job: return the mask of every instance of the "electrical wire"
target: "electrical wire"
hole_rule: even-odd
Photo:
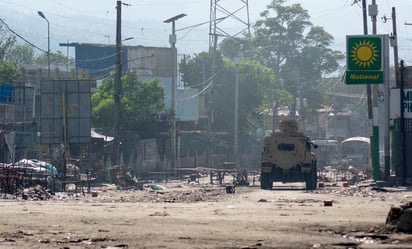
[[[25,38],[21,35],[17,33],[17,32],[10,28],[8,24],[1,18],[0,17],[0,22],[3,23],[4,26],[12,33],[18,37],[31,46],[41,51],[42,52],[46,53],[48,52],[44,50],[34,44]]]
[[[182,101],[188,100],[189,99],[194,98],[202,94],[206,91],[212,86],[214,82],[213,79],[217,76],[213,76],[211,77],[204,82],[209,82],[208,85],[207,85],[202,89],[198,92],[186,98],[182,99]]]
[[[106,60],[115,56],[116,56],[116,53],[112,53],[112,54],[102,57],[90,59],[78,59],[77,58],[76,63],[91,62],[94,62],[104,60]]]

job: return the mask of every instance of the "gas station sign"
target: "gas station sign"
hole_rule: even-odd
[[[361,36],[348,36],[346,41],[347,45],[347,69],[345,79],[346,84],[380,84],[384,83],[383,62],[383,36],[371,35],[365,35]]]

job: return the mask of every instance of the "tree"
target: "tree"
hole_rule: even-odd
[[[4,29],[0,25],[0,83],[5,82],[9,83],[20,79],[22,74],[21,70],[17,68],[25,64],[34,64],[32,63],[47,65],[48,61],[47,54],[36,55],[33,47],[27,44],[23,45],[17,44],[14,36],[8,36]],[[52,64],[67,64],[67,62],[73,63],[73,59],[69,59],[59,51],[50,54]]]
[[[15,37],[11,36],[7,36],[6,33],[0,25],[0,37],[1,35],[0,42],[0,84],[9,84],[21,78],[21,73],[18,69],[15,64],[11,63],[12,62],[5,61],[5,58],[8,53],[15,43]]]
[[[46,53],[36,54],[33,47],[27,44],[23,45],[18,44],[14,44],[9,47],[7,52],[4,57],[4,60],[9,61],[17,65],[27,65],[31,64],[44,65],[48,65],[48,57]],[[69,58],[60,51],[54,53],[50,53],[50,61],[51,65],[67,65],[67,63],[73,64],[74,60],[71,58]]]
[[[8,52],[10,48],[14,45],[16,41],[14,36],[8,36],[2,26],[0,26],[0,61],[3,61],[5,58],[5,56]]]
[[[73,59],[71,57],[70,59],[60,51],[56,51],[55,53],[50,52],[50,63],[53,65],[65,65],[69,62],[70,64],[74,63]],[[47,65],[48,61],[47,54],[43,53],[44,54],[41,54],[34,59],[35,63],[41,64],[43,65]]]
[[[17,65],[28,64],[32,64],[34,61],[35,57],[35,53],[33,47],[29,45],[23,45],[15,44],[10,48],[9,52],[5,55],[5,59],[12,62]]]
[[[0,84],[11,84],[12,82],[17,81],[21,78],[21,72],[13,63],[5,61],[0,61]]]
[[[155,116],[160,112],[164,111],[164,95],[163,88],[161,87],[156,79],[145,81],[139,80],[135,74],[127,74],[122,76],[121,82],[123,90],[121,98],[120,130],[136,130],[141,122],[151,122],[155,121]],[[94,127],[105,128],[109,130],[113,127],[113,120],[114,100],[113,96],[114,92],[114,77],[106,78],[99,87],[98,92],[92,95],[92,124]]]
[[[207,84],[210,79],[211,75],[212,54],[207,52],[202,52],[201,54],[195,55],[193,59],[189,58],[183,64],[181,70],[183,74],[183,81],[185,85],[190,87],[197,88],[201,87]],[[216,56],[215,68],[222,68],[224,63],[221,55],[218,52]]]
[[[202,53],[188,60],[183,67],[184,81],[185,85],[200,89],[199,92],[205,92],[211,100],[213,108],[213,123],[212,130],[217,131],[233,132],[234,112],[235,98],[234,93],[237,65],[230,59],[222,56],[218,54],[216,60],[216,75],[213,80],[213,85],[210,85],[210,67],[212,59],[210,53]],[[275,76],[272,70],[255,62],[245,59],[240,62],[238,70],[239,76],[239,115],[238,119],[239,123],[239,132],[245,134],[254,134],[258,129],[263,127],[262,120],[262,116],[258,114],[267,108],[272,108],[274,95],[279,96],[283,95],[282,100],[286,103],[292,102],[293,98],[284,91],[280,92],[276,86]]]
[[[237,56],[241,54],[248,56],[262,64],[272,69],[275,73],[277,79],[283,83],[283,88],[289,92],[293,93],[296,98],[306,98],[308,101],[308,108],[314,110],[318,108],[323,101],[326,89],[320,87],[320,83],[324,75],[331,73],[337,70],[339,66],[339,61],[344,58],[343,54],[330,48],[334,38],[321,27],[315,26],[310,22],[310,17],[307,10],[303,9],[300,4],[293,4],[289,6],[284,6],[285,0],[272,0],[271,4],[268,5],[266,10],[261,13],[262,19],[256,22],[253,36],[249,44],[246,39],[240,41],[226,40],[221,44],[222,53],[226,55]],[[294,113],[295,105],[291,105],[292,113]],[[240,49],[234,49],[230,47],[237,45]]]
[[[309,20],[310,16],[308,15],[307,11],[302,8],[300,4],[294,4],[290,6],[283,6],[282,4],[286,2],[285,0],[273,0],[272,3],[267,6],[267,9],[260,14],[263,19],[257,21],[255,25],[254,41],[254,45],[256,53],[256,59],[260,62],[274,70],[276,75],[280,76],[282,69],[282,65],[286,64],[290,58],[293,58],[299,55],[300,50],[305,46],[304,33],[312,24]]]

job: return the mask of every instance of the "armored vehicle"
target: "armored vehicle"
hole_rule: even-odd
[[[284,182],[297,182],[304,181],[306,184],[306,189],[311,190],[316,189],[317,183],[317,176],[316,159],[315,155],[312,151],[312,147],[317,149],[317,145],[313,144],[309,138],[298,131],[298,126],[296,120],[282,120],[279,125],[280,131],[272,132],[270,136],[266,137],[264,141],[264,149],[262,153],[261,178],[261,189],[272,189],[274,181]]]

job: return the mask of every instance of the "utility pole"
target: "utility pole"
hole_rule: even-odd
[[[391,17],[392,19],[393,33],[390,40],[391,41],[391,45],[393,48],[394,57],[395,77],[395,88],[401,88],[400,72],[398,52],[397,37],[397,27],[396,12],[395,7],[392,7],[392,13]],[[395,141],[394,140],[394,144],[393,149],[392,157],[396,156],[401,159],[394,162],[395,169],[400,167],[399,166],[403,167],[402,162],[403,164],[403,155],[398,155],[399,151],[398,149],[399,147],[399,142],[395,143],[398,139],[401,136],[393,136]],[[390,175],[390,169],[387,169],[386,166],[390,161],[389,156],[389,150],[387,155],[386,147],[385,149],[385,181],[386,179],[386,174]],[[396,127],[398,123],[395,118],[394,123]],[[403,96],[402,91],[400,91],[402,96]],[[396,174],[399,171],[395,170]],[[398,129],[401,131],[402,133],[402,129]],[[403,133],[402,136],[403,138]]]
[[[373,175],[375,180],[380,180],[381,176],[380,174],[379,159],[379,142],[378,109],[378,86],[374,84],[372,91],[373,120],[372,138],[371,142],[372,156]],[[372,4],[369,7],[369,14],[372,20],[372,35],[376,35],[377,32],[376,27],[378,8],[376,4],[376,0],[372,0]]]
[[[405,185],[406,181],[407,173],[406,159],[405,138],[405,120],[403,102],[404,104],[404,75],[405,71],[404,62],[403,59],[400,63],[400,115],[399,128],[400,126],[399,133],[400,142],[399,140],[400,148],[399,163],[400,165],[399,169],[397,173],[399,173],[399,177],[400,185]]]
[[[118,165],[120,162],[119,158],[120,154],[120,140],[119,135],[120,117],[121,107],[120,103],[122,87],[121,82],[121,5],[122,5],[121,1],[117,1],[117,5],[116,34],[115,70],[115,75],[114,98],[114,134],[113,155],[114,165]]]
[[[238,113],[239,89],[239,70],[240,58],[235,58],[236,69],[235,82],[235,99],[234,118],[234,149],[233,147],[234,154],[233,152],[234,157],[235,167],[239,167],[240,165],[238,143]]]
[[[395,7],[392,7],[392,19],[393,33],[391,38],[394,55],[394,60],[395,74],[395,78],[396,86],[398,89],[400,85],[399,60],[398,54],[397,35],[397,29],[396,16],[396,12]]]
[[[383,118],[381,119],[383,122],[382,126],[383,132],[384,160],[383,180],[388,182],[390,175],[390,170],[391,166],[390,161],[390,74],[390,70],[389,50],[388,52],[390,42],[389,35],[382,36],[384,50],[383,48],[384,53],[383,60],[384,75],[383,94]],[[379,151],[378,153],[378,159],[379,157]]]
[[[386,83],[389,84],[385,88],[385,112],[386,110],[385,117],[386,120],[384,121],[388,123],[387,133],[384,139],[385,139],[384,144],[385,144],[384,151],[385,168],[384,175],[384,179],[385,181],[389,180],[390,174],[390,167],[391,163],[390,158],[390,137],[389,132],[390,134],[389,123],[390,119],[389,106],[390,100],[389,102],[390,90],[389,81]],[[393,48],[394,57],[395,79],[395,87],[398,88],[400,87],[400,74],[398,58],[397,32],[396,12],[395,7],[392,7],[392,13],[391,15],[393,30],[392,36],[390,38],[390,43]]]
[[[367,92],[368,114],[369,125],[368,126],[368,130],[371,144],[370,153],[372,160],[373,175],[375,180],[380,179],[379,158],[379,127],[374,125],[377,124],[377,89],[379,89],[375,85],[372,94],[372,88],[370,84],[367,84],[366,88]],[[372,5],[369,5],[369,14],[372,20],[372,33],[376,36],[376,23],[377,9],[376,0],[372,0]],[[362,0],[363,21],[364,35],[368,35],[367,19],[366,0]]]
[[[164,21],[164,23],[172,23],[172,33],[169,37],[169,41],[171,45],[171,52],[172,56],[171,65],[172,65],[171,90],[171,168],[175,170],[177,175],[178,170],[176,166],[176,128],[176,88],[177,66],[177,56],[175,44],[176,44],[175,21],[186,16],[186,14],[180,14]]]
[[[367,95],[368,115],[368,130],[370,141],[371,146],[370,149],[370,153],[372,160],[372,168],[374,165],[373,159],[374,151],[374,129],[373,131],[374,125],[373,118],[374,118],[372,106],[372,88],[370,84],[366,84]],[[363,21],[363,23],[364,35],[368,35],[367,17],[366,0],[362,0]],[[376,23],[376,15],[375,17],[375,25]],[[371,10],[370,8],[369,11]],[[373,16],[372,19],[373,21]],[[376,25],[375,28],[376,30]]]
[[[370,140],[372,141],[373,139],[371,130],[373,116],[372,107],[371,88],[370,84],[367,84],[366,87],[367,92],[367,96],[368,116],[368,122],[369,120],[368,132],[370,136]],[[362,4],[363,22],[363,27],[364,35],[367,35],[368,33],[367,17],[366,0],[362,0]],[[372,156],[372,149],[370,152]]]
[[[212,125],[214,121],[213,119],[214,117],[213,111],[214,111],[213,101],[214,95],[214,85],[216,73],[215,66],[216,68],[216,59],[217,35],[213,33],[213,37],[212,41],[214,45],[211,47],[209,47],[209,54],[210,52],[212,58],[211,67],[211,84],[210,88],[209,93],[206,97],[207,111],[207,135],[206,151],[205,149],[206,154],[205,163],[208,168],[212,166],[214,166],[212,153],[213,153],[212,130]]]

